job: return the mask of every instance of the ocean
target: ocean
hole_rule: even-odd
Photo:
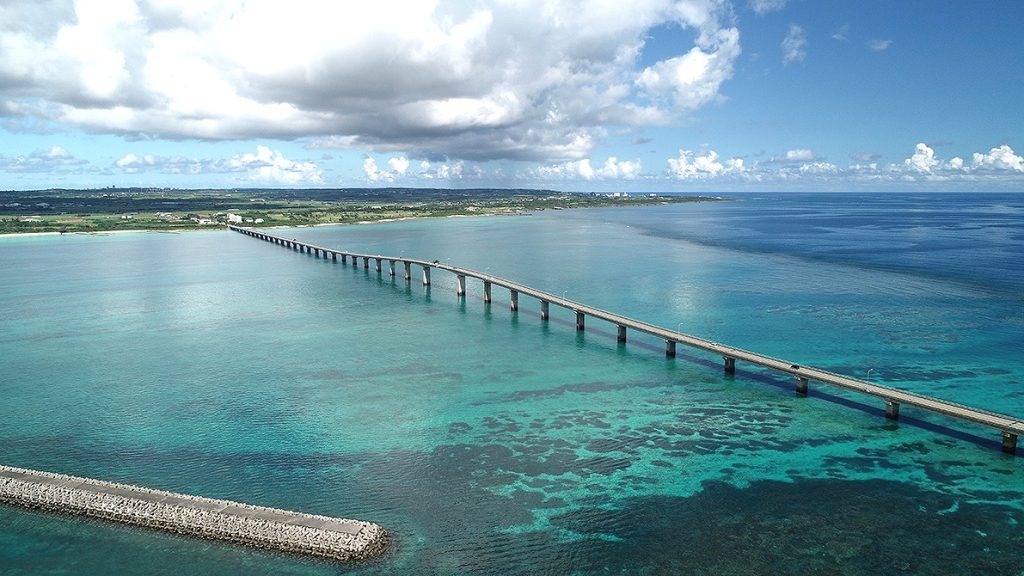
[[[571,312],[552,306],[552,321],[540,321],[538,302],[521,296],[519,313],[509,311],[508,293],[496,287],[489,306],[472,279],[466,299],[455,297],[455,277],[435,269],[430,287],[370,271],[315,258],[227,231],[0,237],[0,463],[380,523],[394,533],[393,549],[376,563],[347,566],[111,524],[0,506],[0,574],[876,574],[1024,574],[1024,458],[1000,453],[998,431],[903,407],[899,422],[886,421],[880,401],[811,383],[810,395],[799,397],[788,378],[738,363],[736,375],[724,374],[719,358],[680,347],[677,359],[665,358],[661,341],[630,333],[628,344],[617,343],[614,326],[589,318],[585,332],[576,332]],[[278,230],[274,233],[344,250],[427,259],[476,269],[667,328],[796,362],[1024,418],[1024,200],[1023,194],[732,194],[735,201],[539,212],[526,216],[474,217]]]

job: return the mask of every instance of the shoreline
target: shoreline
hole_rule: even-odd
[[[245,227],[255,229],[264,229],[269,230],[295,228],[311,228],[331,226],[344,226],[363,225],[418,220],[505,216],[528,216],[533,215],[535,211],[523,211],[521,212],[507,212],[453,214],[441,216],[410,216],[394,218],[386,218],[370,220],[360,220],[352,222],[325,222],[313,224],[300,224],[265,226],[250,225]],[[202,227],[193,227],[169,229],[153,228],[141,228],[126,230],[80,231],[57,232],[53,231],[35,232],[16,232],[6,233],[0,232],[0,238],[43,236],[69,236],[73,235],[96,236],[127,233],[180,233],[210,231],[227,229],[230,224],[209,225]],[[613,206],[586,206],[582,207],[564,208],[562,210],[570,210],[615,207]],[[646,204],[643,206],[654,206],[659,204]]]

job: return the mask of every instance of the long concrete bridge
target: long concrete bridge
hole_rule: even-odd
[[[466,296],[466,278],[473,278],[483,282],[483,300],[490,303],[492,289],[495,285],[508,290],[512,311],[518,311],[520,294],[539,300],[540,318],[549,320],[551,303],[575,313],[576,330],[583,331],[588,317],[605,321],[616,325],[618,342],[626,342],[628,329],[664,340],[666,357],[675,357],[678,343],[720,356],[726,373],[735,373],[736,360],[792,375],[797,393],[806,395],[810,381],[838,387],[880,399],[884,403],[886,418],[898,420],[900,405],[906,405],[996,429],[1000,432],[1003,452],[1015,455],[1019,435],[1024,434],[1024,419],[897,389],[812,367],[802,365],[670,330],[574,301],[493,275],[436,261],[358,253],[328,248],[247,228],[228,226],[231,230],[296,251],[322,258],[340,259],[344,265],[350,260],[355,267],[361,261],[364,268],[369,269],[372,261],[376,272],[383,273],[383,263],[387,262],[387,274],[396,276],[396,267],[400,262],[406,282],[412,281],[412,266],[421,269],[423,285],[431,285],[431,269],[443,270],[456,275],[458,297]]]

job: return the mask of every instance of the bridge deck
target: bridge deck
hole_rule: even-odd
[[[828,384],[900,404],[904,404],[997,429],[1004,433],[1004,449],[1012,452],[1018,436],[1024,434],[1024,420],[1018,418],[894,388],[808,366],[725,345],[676,331],[672,331],[648,323],[574,301],[503,278],[466,268],[412,258],[359,253],[334,249],[269,234],[259,231],[231,226],[230,229],[266,240],[289,243],[307,250],[355,258],[376,259],[414,264],[426,268],[436,268],[489,283],[602,320],[663,339],[667,342],[674,342],[732,359],[790,374],[794,377]]]

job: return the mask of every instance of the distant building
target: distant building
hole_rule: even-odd
[[[256,218],[254,221],[255,224],[260,224],[264,222],[264,219],[260,218]]]
[[[227,222],[234,224],[239,224],[243,222],[243,217],[237,214],[227,213]]]

